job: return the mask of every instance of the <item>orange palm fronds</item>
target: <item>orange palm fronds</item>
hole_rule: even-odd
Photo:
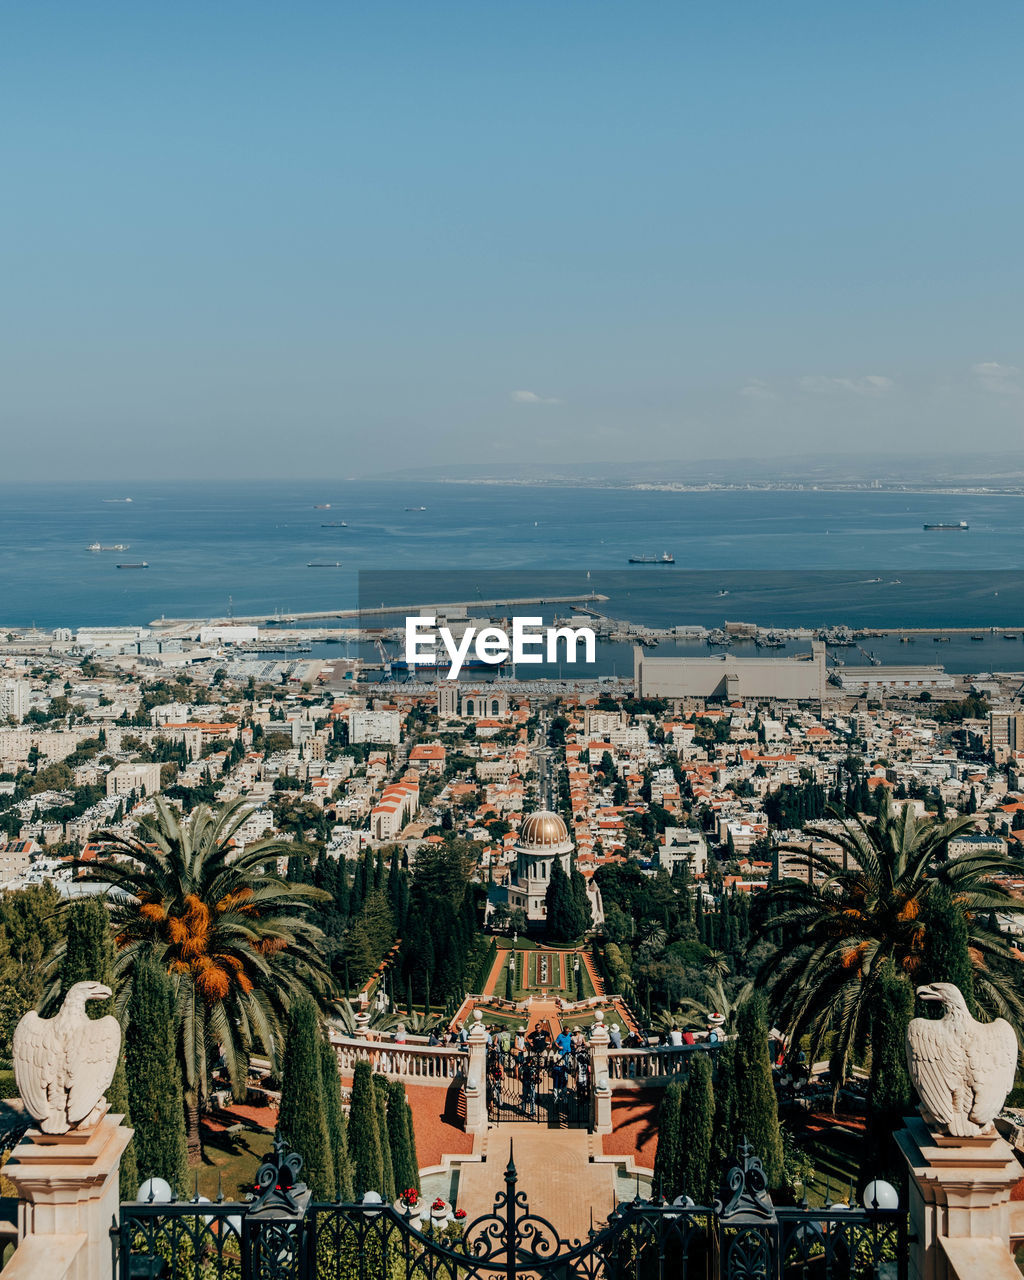
[[[869,945],[868,941],[863,941],[855,947],[847,948],[842,955],[841,966],[844,971],[849,972],[861,969],[863,957],[867,950]]]

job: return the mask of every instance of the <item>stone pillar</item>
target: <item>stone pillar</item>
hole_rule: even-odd
[[[111,1226],[119,1220],[120,1195],[119,1176],[121,1157],[134,1131],[121,1125],[122,1116],[106,1114],[93,1128],[50,1137],[32,1129],[14,1150],[4,1172],[19,1189],[18,1249],[4,1271],[15,1280],[110,1280],[112,1269]]]
[[[595,1024],[591,1031],[590,1042],[592,1078],[592,1110],[591,1117],[592,1131],[596,1134],[612,1133],[611,1089],[610,1084],[608,1051],[610,1038],[608,1031],[604,1024],[604,1013],[600,1009],[595,1012]]]
[[[355,1036],[365,1040],[369,1038],[369,1015],[364,1011],[360,1011],[355,1016],[356,1027]]]
[[[466,1068],[466,1132],[476,1134],[486,1132],[488,1125],[486,1086],[486,1046],[487,1032],[482,1020],[483,1016],[481,1009],[477,1008],[473,1012],[473,1022],[468,1039],[468,1060]]]
[[[974,1138],[955,1138],[936,1133],[919,1117],[905,1117],[905,1127],[894,1136],[908,1168],[910,1254],[909,1259],[909,1280],[966,1280],[976,1276],[991,1280],[1020,1280],[1010,1250],[1010,1193],[1022,1174],[1011,1147],[996,1134]]]

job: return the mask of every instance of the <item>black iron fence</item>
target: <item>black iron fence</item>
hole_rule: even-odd
[[[548,1220],[531,1213],[510,1153],[504,1184],[491,1212],[467,1224],[454,1218],[446,1205],[422,1222],[410,1206],[384,1204],[378,1199],[357,1204],[314,1204],[298,1178],[302,1163],[278,1146],[275,1157],[261,1168],[255,1197],[249,1202],[140,1202],[125,1204],[112,1234],[119,1280],[884,1280],[906,1280],[907,1220],[905,1212],[839,1207],[776,1207],[769,1198],[760,1162],[744,1143],[720,1199],[705,1207],[682,1197],[672,1203],[636,1198],[619,1206],[604,1226],[590,1231],[585,1240],[564,1240]]]

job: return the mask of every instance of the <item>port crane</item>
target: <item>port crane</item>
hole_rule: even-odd
[[[407,669],[400,673],[395,670],[393,660],[381,638],[377,638],[374,643],[380,657],[382,668],[381,683],[399,680],[403,683],[409,679],[409,673]]]

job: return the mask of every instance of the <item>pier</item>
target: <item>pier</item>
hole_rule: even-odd
[[[363,617],[399,614],[410,616],[433,612],[437,614],[501,608],[518,608],[524,606],[593,603],[605,602],[609,598],[596,592],[577,595],[549,596],[409,604],[384,604],[363,608],[248,615],[213,618],[158,618],[148,624],[152,629],[164,631],[203,626],[254,625],[269,625],[328,619],[358,619]]]

